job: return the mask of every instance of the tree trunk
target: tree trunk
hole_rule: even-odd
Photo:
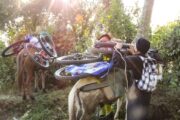
[[[154,2],[154,0],[145,0],[143,9],[142,14],[140,20],[138,31],[137,35],[136,36],[134,41],[135,41],[139,38],[142,37],[148,39],[149,39],[150,35],[150,28],[151,18]]]

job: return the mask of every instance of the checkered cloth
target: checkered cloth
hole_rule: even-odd
[[[140,57],[143,62],[143,67],[141,79],[138,82],[137,80],[137,85],[140,90],[149,91],[147,92],[154,91],[156,88],[156,86],[158,79],[157,69],[157,65],[156,60],[150,57],[144,57],[140,56]]]

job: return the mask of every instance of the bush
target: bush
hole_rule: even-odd
[[[10,57],[4,58],[0,56],[0,65],[1,63],[0,68],[0,77],[1,75],[0,80],[0,91],[5,92],[9,91],[9,88],[12,88],[13,84],[15,80],[15,61],[14,57]],[[6,46],[2,43],[4,42],[0,42],[0,49],[1,53],[2,51],[5,47]]]
[[[158,28],[152,37],[152,39],[151,41],[153,45],[154,46],[158,49],[159,49],[162,54],[164,60],[166,64],[164,75],[164,81],[170,85],[170,86],[175,87],[180,86],[180,80],[179,82],[180,76],[180,71],[179,73],[180,67],[180,40],[180,21],[177,21],[173,22],[168,24],[168,25]]]

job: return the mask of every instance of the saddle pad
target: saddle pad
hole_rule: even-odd
[[[104,62],[95,62],[93,63],[83,64],[79,66],[75,65],[68,65],[70,66],[66,67],[65,72],[67,73],[71,73],[72,76],[83,74],[88,74],[93,75],[95,76],[100,75],[100,74],[105,72],[112,67],[112,63]]]
[[[86,92],[94,90],[99,89],[106,87],[110,86],[109,85],[108,81],[104,81],[100,83],[94,82],[96,83],[92,83],[82,86],[80,89],[80,91]]]

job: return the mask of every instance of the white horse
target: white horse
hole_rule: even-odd
[[[99,79],[98,79],[94,77],[89,77],[81,79],[73,86],[73,87],[70,92],[68,98],[68,104],[69,120],[90,120],[92,115],[95,111],[97,107],[98,106],[102,104],[111,103],[116,101],[117,99],[117,107],[116,112],[114,116],[114,119],[117,120],[119,115],[120,108],[124,99],[117,97],[116,98],[111,86],[110,88],[110,86],[86,92],[81,91],[80,88],[83,86],[94,83],[99,83]],[[133,84],[133,86],[131,86],[133,81],[128,80],[128,86],[129,88],[125,90],[128,90],[126,97],[125,96],[126,100],[127,101],[127,99],[130,100],[136,99],[138,97],[138,93],[136,93],[136,91]],[[123,84],[121,87],[127,88],[127,84]],[[123,74],[119,72],[118,73],[121,77]],[[121,80],[125,82],[125,81],[126,80],[121,78]],[[120,96],[123,96],[124,98],[125,94],[124,94]],[[126,113],[126,117],[127,119],[127,115]],[[126,101],[126,105],[127,103]],[[160,67],[161,69],[161,66]]]
[[[83,86],[94,83],[99,83],[99,79],[94,77],[89,77],[81,79],[73,86],[69,94],[68,101],[69,120],[90,120],[92,115],[95,111],[97,107],[98,106],[102,104],[111,103],[117,100],[120,97],[116,97],[116,96],[111,86],[104,87],[99,89],[93,90],[86,92],[84,92],[80,90]],[[122,99],[119,99],[117,105],[118,105],[117,110],[117,111],[114,118],[117,119],[119,115],[118,112],[119,114],[120,107],[122,103]],[[122,76],[124,75],[124,71],[123,73],[118,71],[116,75],[117,78],[117,76]],[[126,82],[124,78],[121,77],[121,83],[124,82]],[[122,86],[118,86],[125,88],[127,84],[122,84]],[[123,95],[120,96],[124,96],[124,93]],[[113,77],[113,72],[112,75]]]

